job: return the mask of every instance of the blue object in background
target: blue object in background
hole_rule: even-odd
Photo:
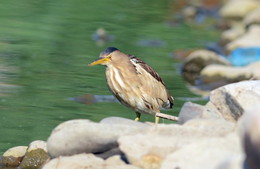
[[[232,51],[230,55],[228,56],[228,60],[230,61],[232,65],[237,66],[244,66],[257,61],[260,61],[260,47],[250,47],[248,48],[238,48]]]

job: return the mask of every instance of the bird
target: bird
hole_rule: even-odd
[[[151,67],[143,61],[136,56],[124,53],[118,49],[114,47],[107,47],[104,51],[100,53],[99,58],[90,63],[89,66],[100,65],[104,65],[106,68],[106,78],[108,86],[113,95],[117,98],[119,102],[127,107],[132,109],[136,114],[135,121],[139,121],[142,114],[149,114],[155,116],[155,123],[159,123],[160,118],[156,116],[156,113],[160,113],[160,109],[168,109],[172,108],[174,104],[174,100],[167,90],[165,84],[162,79],[156,71]]]

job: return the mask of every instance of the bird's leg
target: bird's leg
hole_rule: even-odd
[[[141,114],[139,112],[135,112],[136,114],[136,116],[135,121],[139,121],[140,119]]]
[[[155,117],[155,124],[158,124],[160,119],[160,117],[156,116]]]

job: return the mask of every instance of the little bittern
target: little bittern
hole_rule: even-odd
[[[107,47],[100,55],[98,59],[89,64],[91,66],[99,64],[106,66],[106,77],[109,88],[116,98],[124,105],[132,109],[136,112],[136,116],[135,120],[139,120],[142,113],[150,114],[156,116],[156,113],[160,112],[160,109],[163,108],[167,109],[172,108],[173,104],[173,97],[168,93],[164,83],[158,74],[151,67],[141,60],[135,56],[126,54],[122,52],[116,48],[112,47]],[[156,122],[157,124],[160,118],[156,117]]]

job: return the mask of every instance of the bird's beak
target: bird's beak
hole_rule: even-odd
[[[87,65],[89,66],[93,66],[98,64],[102,64],[107,62],[110,61],[110,58],[104,57],[100,57],[102,58],[99,58],[91,63]]]

